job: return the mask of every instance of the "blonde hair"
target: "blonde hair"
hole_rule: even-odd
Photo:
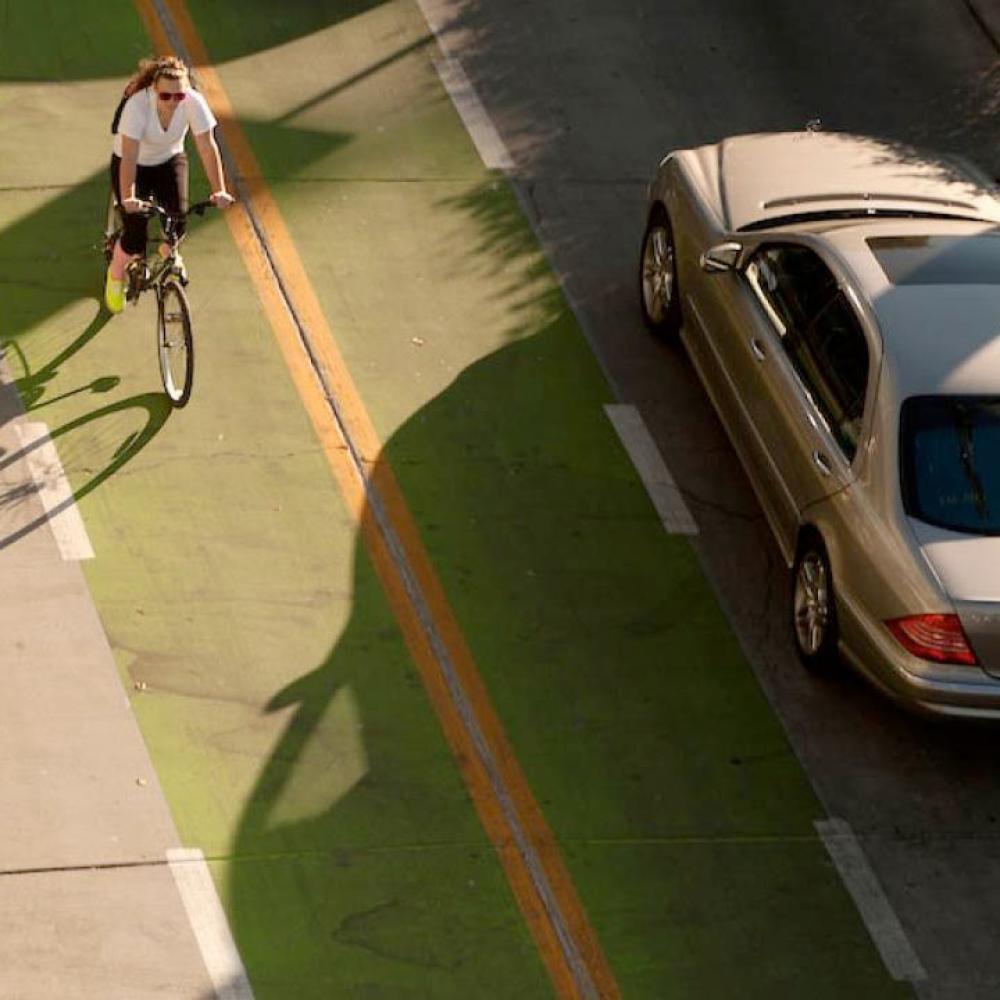
[[[137,71],[130,79],[125,90],[125,95],[129,96],[154,84],[160,78],[179,80],[188,79],[189,71],[185,63],[177,57],[172,55],[140,60]]]

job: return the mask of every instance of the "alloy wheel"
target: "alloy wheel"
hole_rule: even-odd
[[[830,619],[830,591],[827,567],[821,555],[812,550],[800,562],[794,585],[794,624],[797,641],[802,652],[808,656],[815,656],[823,647]]]
[[[669,232],[663,225],[655,225],[649,231],[643,253],[642,278],[642,289],[645,310],[652,323],[657,324],[664,322],[673,298],[675,285],[675,269],[674,250]]]

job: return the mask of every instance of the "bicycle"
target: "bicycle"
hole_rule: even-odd
[[[172,406],[178,408],[185,406],[191,397],[194,372],[194,351],[190,308],[183,288],[188,284],[187,275],[179,264],[177,250],[178,243],[177,228],[182,221],[195,214],[200,216],[214,204],[209,200],[197,203],[181,214],[171,214],[151,199],[139,213],[147,218],[159,217],[163,236],[158,242],[168,247],[166,255],[158,253],[152,261],[146,253],[128,264],[126,272],[126,301],[136,305],[143,292],[155,291],[157,302],[157,355],[164,390]],[[105,235],[104,250],[106,260],[110,262],[116,242],[121,235],[120,208],[114,210],[119,224],[115,231]]]

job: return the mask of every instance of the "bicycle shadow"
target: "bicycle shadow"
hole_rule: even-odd
[[[0,550],[6,549],[54,519],[95,490],[137,456],[161,430],[172,412],[172,406],[164,393],[141,393],[112,403],[72,419],[47,432],[32,434],[32,438],[15,450],[0,451],[0,509],[15,525],[0,527]],[[56,479],[61,478],[61,469],[43,468],[44,463],[36,463],[32,470],[32,457],[51,442],[56,444],[83,429],[113,417],[110,427],[116,436],[123,422],[128,423],[138,414],[142,418],[138,428],[126,432],[112,452],[110,460],[60,501],[24,521],[23,505],[54,485]],[[0,387],[0,423],[6,423],[25,414],[13,382],[5,382]],[[71,395],[86,391],[108,391],[119,383],[118,376],[107,376],[63,395]],[[28,407],[28,414],[38,408]]]
[[[63,366],[94,339],[111,318],[110,314],[102,307],[83,332],[38,370],[32,372],[26,352],[18,340],[8,340],[0,343],[0,355],[8,362],[7,353],[15,355],[18,368],[23,374],[12,380],[26,411],[31,411],[45,405],[49,405],[85,391],[106,392],[116,387],[120,382],[120,376],[109,376],[96,380],[88,385],[64,392],[42,403],[48,384],[58,377]]]

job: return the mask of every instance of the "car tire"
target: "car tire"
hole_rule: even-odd
[[[639,269],[639,296],[640,306],[645,324],[654,335],[665,338],[676,336],[680,331],[682,320],[679,285],[677,275],[675,245],[672,227],[668,214],[662,205],[656,205],[652,211],[643,238]]]
[[[837,614],[832,573],[825,545],[817,532],[808,532],[801,538],[792,573],[792,588],[790,614],[793,639],[801,662],[809,671],[817,673],[829,673],[839,666]]]

